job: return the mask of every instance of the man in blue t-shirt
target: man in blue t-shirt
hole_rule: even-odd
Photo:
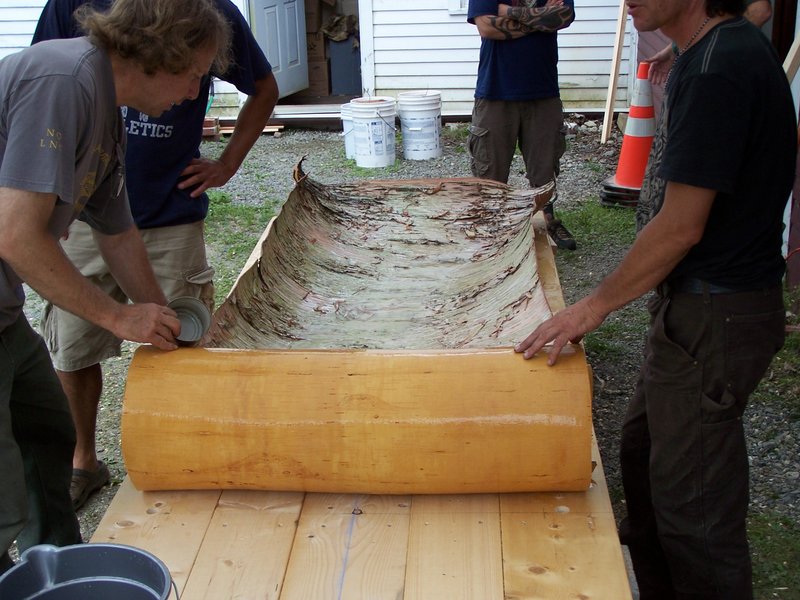
[[[559,172],[559,160],[566,148],[563,124],[563,109],[559,95],[557,64],[558,60],[557,31],[570,25],[574,19],[574,0],[508,0],[511,5],[495,0],[469,0],[468,21],[477,26],[481,41],[478,75],[469,141],[472,174],[476,176],[506,183],[515,150],[519,144],[526,167],[526,174],[531,186],[538,187],[554,180]],[[552,200],[544,208],[549,234],[559,248],[573,250],[577,247],[574,238],[559,220],[554,218]]]
[[[125,160],[127,172],[126,183],[133,215],[147,249],[149,258],[165,296],[170,300],[182,296],[198,297],[211,309],[213,305],[213,269],[207,263],[203,231],[209,203],[206,189],[224,185],[235,173],[262,132],[278,99],[278,88],[269,63],[257,43],[240,11],[228,0],[214,0],[215,5],[233,27],[231,67],[224,73],[211,73],[202,79],[197,97],[174,106],[160,117],[153,117],[130,107],[122,107],[128,143]],[[111,333],[48,304],[43,320],[43,332],[74,417],[78,439],[74,456],[71,495],[76,508],[82,505],[90,494],[104,486],[111,479],[107,466],[97,458],[95,443],[96,418],[102,387],[101,360],[120,355],[120,340]],[[211,74],[231,83],[248,96],[239,113],[234,131],[219,159],[213,160],[202,157],[199,150],[212,81]],[[110,273],[86,224],[78,223],[72,226],[63,245],[65,252],[86,277],[120,301],[128,299],[126,293]],[[75,9],[86,3],[105,11],[112,0],[49,0],[42,11],[32,43],[48,39],[82,36],[73,16]]]

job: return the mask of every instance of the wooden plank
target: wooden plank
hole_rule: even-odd
[[[289,557],[294,540],[304,494],[296,492],[226,491],[222,494],[182,596],[182,600],[216,600],[224,598],[279,598]]]
[[[615,600],[630,600],[631,594],[625,565],[617,535],[616,526],[597,445],[593,441],[593,457],[596,464],[592,479],[592,486],[587,493],[562,493],[512,494],[501,495],[502,543],[503,548],[505,592],[508,598],[521,599],[571,600],[575,598],[585,598]]]
[[[350,598],[368,598],[372,600],[396,600],[403,597],[403,585],[411,498],[406,496],[307,494],[286,576],[281,600],[338,600]]]
[[[138,492],[127,477],[113,499],[112,506],[100,521],[91,542],[107,542],[131,545],[151,552],[166,564],[179,591],[185,586],[221,493],[217,490],[182,492]]]
[[[556,266],[550,238],[547,232],[544,214],[540,210],[533,215],[532,222],[534,229],[534,242],[538,271],[544,293],[552,313],[554,314],[563,309],[565,305]]]
[[[503,554],[505,562],[505,586],[507,598],[522,599],[570,600],[577,598],[616,600],[631,599],[625,568],[615,554],[620,551],[613,519],[598,518],[590,514],[552,513],[519,513],[510,518],[503,517]]]
[[[151,551],[168,564],[184,599],[241,598],[338,600],[352,597],[385,600],[444,598],[499,600],[506,598],[627,600],[631,598],[597,446],[593,441],[593,455],[597,463],[591,489],[586,493],[491,494],[430,496],[384,496],[307,494],[295,529],[301,494],[248,491],[224,492],[216,503],[217,492],[138,492],[126,481],[110,506],[93,540],[125,543]],[[197,518],[210,503],[216,509],[212,519]],[[287,566],[288,545],[293,549]]]
[[[794,41],[788,52],[785,60],[783,64],[783,67],[787,75],[788,79],[791,83],[794,79],[800,66],[800,36],[797,36]]]
[[[452,598],[462,600],[503,600],[504,596],[499,502],[497,495],[457,495],[413,496],[404,600],[420,600]]]
[[[624,43],[624,38],[628,11],[626,2],[621,0],[617,22],[617,29],[612,58],[612,69],[609,83],[605,109],[603,127],[601,135],[601,143],[606,143],[609,139],[613,123],[613,110],[615,102],[617,87],[616,83],[618,79],[621,54]]]
[[[262,134],[274,134],[279,132],[283,130],[284,126],[282,125],[267,125],[262,129]],[[218,131],[219,135],[229,135],[233,133],[235,126],[219,126]]]

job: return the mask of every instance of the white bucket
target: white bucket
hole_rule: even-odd
[[[355,150],[355,136],[353,127],[352,110],[350,103],[346,103],[341,105],[340,109],[342,125],[342,135],[344,139],[345,149],[345,154],[347,159],[354,159],[356,155]]]
[[[355,157],[357,165],[363,167],[385,167],[395,164],[395,100],[390,97],[362,97],[351,100],[352,117],[355,143]]]
[[[409,160],[421,160],[440,157],[442,153],[440,142],[441,118],[441,93],[435,89],[434,90],[416,91],[402,92],[398,94],[398,112],[401,124],[404,153],[404,157]]]

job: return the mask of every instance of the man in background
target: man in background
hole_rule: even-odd
[[[278,89],[271,67],[238,9],[228,0],[213,0],[215,7],[232,26],[232,60],[228,69],[203,75],[197,96],[173,107],[160,117],[126,106],[122,108],[128,140],[126,160],[128,192],[132,211],[160,285],[169,300],[182,296],[199,297],[211,310],[214,298],[213,271],[207,261],[204,237],[204,221],[208,212],[209,200],[205,190],[223,185],[234,175],[267,123],[278,99]],[[68,397],[77,432],[77,443],[74,456],[71,495],[76,509],[84,504],[89,496],[110,481],[109,468],[98,458],[95,439],[97,415],[102,389],[101,360],[120,355],[120,339],[112,333],[48,304],[43,317],[43,332],[60,380]],[[213,75],[233,84],[248,97],[241,109],[232,135],[220,157],[216,161],[201,156],[202,126],[208,106]],[[124,289],[111,274],[86,226],[76,222],[63,244],[66,253],[86,277],[122,303],[128,298]],[[49,0],[42,12],[33,39],[34,44],[45,39],[76,37],[83,33],[73,17],[74,10],[85,3],[106,11],[112,0]]]
[[[15,539],[20,552],[38,544],[70,545],[82,540],[69,489],[75,432],[69,406],[40,336],[33,332],[23,312],[23,281],[48,301],[124,339],[152,344],[164,350],[175,349],[180,323],[159,286],[131,214],[124,183],[125,135],[118,105],[125,104],[157,117],[175,103],[198,96],[200,82],[213,66],[224,68],[228,61],[229,25],[208,0],[118,0],[107,14],[87,10],[80,17],[89,37],[45,42],[0,60],[0,307],[0,572],[13,566],[8,551]],[[58,241],[77,216],[92,228],[100,252],[134,304],[118,302],[82,276],[65,255]]]
[[[513,1],[513,6],[494,0],[469,0],[468,21],[476,26],[481,37],[481,44],[475,100],[468,143],[471,159],[471,169],[474,176],[507,183],[514,154],[518,144],[524,159],[527,179],[532,187],[538,187],[555,180],[559,172],[559,161],[566,148],[563,111],[558,84],[557,64],[558,60],[557,32],[571,24],[575,17],[573,0]],[[572,235],[554,214],[553,203],[555,196],[543,209],[550,237],[560,249],[576,250],[576,243]]]

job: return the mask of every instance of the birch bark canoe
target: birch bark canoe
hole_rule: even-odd
[[[541,280],[536,256],[550,247],[537,242],[531,216],[552,196],[552,185],[526,191],[479,179],[376,181],[326,187],[306,177],[297,165],[295,187],[279,215],[271,223],[226,300],[216,312],[203,346],[166,353],[143,347],[136,352],[130,368],[122,419],[124,456],[131,481],[140,489],[238,489],[385,494],[469,493],[587,490],[591,473],[591,380],[584,354],[578,346],[551,368],[542,357],[526,362],[510,348],[551,314],[553,281]],[[554,267],[540,271],[554,278]]]

